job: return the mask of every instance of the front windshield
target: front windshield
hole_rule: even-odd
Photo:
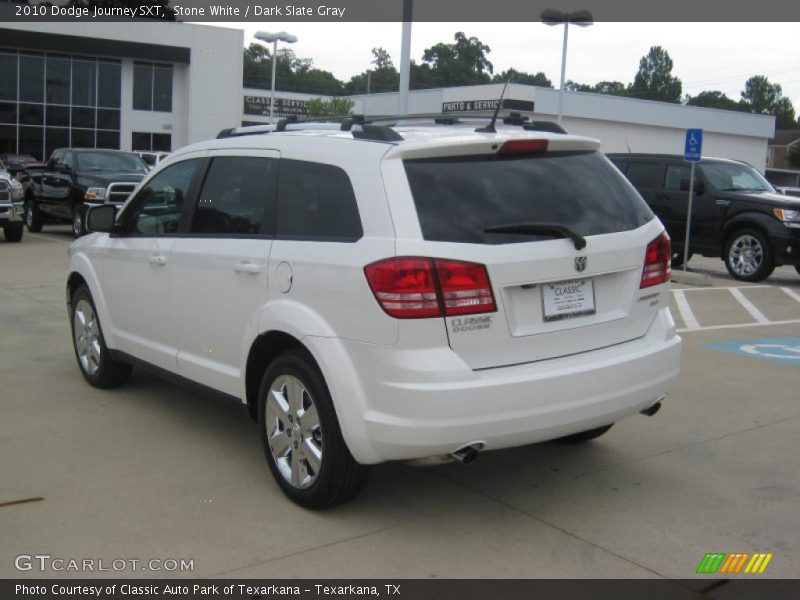
[[[775,191],[769,182],[755,169],[745,164],[729,163],[702,163],[700,168],[708,182],[718,191],[766,191],[771,192]]]
[[[147,173],[148,169],[146,165],[139,156],[133,154],[113,152],[80,152],[75,154],[77,155],[77,167],[79,171],[96,171],[119,172]]]

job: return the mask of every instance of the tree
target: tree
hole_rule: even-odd
[[[566,91],[574,91],[621,96],[626,96],[628,92],[625,84],[618,81],[602,81],[593,85],[583,84],[568,80],[565,84]]]
[[[701,92],[695,96],[686,96],[686,104],[690,106],[713,108],[728,110],[747,111],[747,107],[741,102],[735,101],[722,92],[714,90],[715,91],[705,91]]]
[[[478,84],[490,82],[493,66],[486,56],[490,51],[490,47],[484,44],[476,37],[468,37],[462,32],[457,32],[454,36],[455,43],[451,44],[439,43],[425,50],[423,54],[423,62],[429,64],[437,86],[443,86]]]
[[[371,49],[373,56],[372,64],[374,64],[377,70],[388,69],[394,69],[394,65],[388,52],[381,47]]]
[[[329,95],[340,94],[343,90],[343,84],[330,72],[314,68],[312,59],[300,58],[289,47],[278,50],[276,66],[276,90],[308,92]],[[271,54],[268,48],[258,43],[252,43],[244,49],[243,60],[243,86],[248,87],[267,89],[271,89],[271,73],[272,69]]]
[[[749,111],[758,114],[768,114],[776,116],[776,129],[789,129],[799,127],[795,117],[795,110],[790,99],[782,95],[781,85],[770,83],[767,77],[759,75],[748,78],[745,84],[745,88],[741,93],[742,100]]]
[[[627,96],[628,92],[625,84],[618,81],[601,81],[594,85],[593,91],[594,93],[619,96]]]
[[[372,48],[373,59],[371,62],[376,68],[361,73],[352,77],[344,87],[345,93],[373,93],[397,91],[399,88],[399,74],[394,65],[388,52],[382,48]]]
[[[672,76],[673,61],[665,50],[659,46],[652,46],[647,55],[640,60],[639,69],[632,84],[628,89],[628,95],[635,98],[654,100],[677,103],[681,101],[682,84],[679,78]]]
[[[349,115],[353,106],[353,102],[346,98],[333,98],[329,100],[323,100],[320,98],[314,98],[309,101],[309,117],[342,116]]]
[[[552,83],[543,72],[539,72],[532,74],[524,72],[520,72],[512,68],[510,68],[505,71],[494,75],[491,82],[498,83],[504,83],[506,82],[537,86],[550,88],[554,87]]]

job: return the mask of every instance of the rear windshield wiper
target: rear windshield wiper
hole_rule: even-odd
[[[541,223],[527,222],[523,223],[493,226],[483,229],[484,233],[532,234],[548,234],[567,238],[571,239],[577,251],[584,248],[587,243],[585,238],[573,230],[564,225],[553,223]]]

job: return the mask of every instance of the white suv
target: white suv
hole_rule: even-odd
[[[111,387],[126,381],[133,364],[142,364],[242,400],[259,424],[268,464],[278,484],[291,499],[305,507],[325,507],[348,500],[362,488],[370,464],[444,456],[468,463],[478,452],[549,440],[584,441],[606,432],[615,421],[638,412],[653,414],[678,377],[681,342],[668,308],[671,246],[661,223],[592,139],[501,125],[496,132],[476,131],[474,122],[453,120],[384,125],[364,123],[278,125],[273,132],[242,130],[176,151],[147,177],[117,215],[113,206],[93,207],[86,222],[92,234],[73,242],[66,290],[76,355],[82,375],[95,387]]]

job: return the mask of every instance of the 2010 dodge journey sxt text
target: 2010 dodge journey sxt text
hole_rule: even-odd
[[[362,488],[370,463],[448,456],[466,463],[478,452],[548,440],[585,441],[606,432],[615,421],[641,411],[652,413],[677,380],[681,343],[667,305],[671,250],[664,229],[634,189],[600,152],[597,140],[508,126],[476,132],[474,121],[444,121],[409,120],[389,125],[351,121],[233,130],[220,139],[179,149],[150,173],[119,212],[112,206],[93,207],[86,218],[91,234],[72,244],[66,296],[80,373],[95,387],[122,384],[138,363],[241,399],[259,423],[268,465],[281,489],[301,506],[323,507],[349,500]]]

